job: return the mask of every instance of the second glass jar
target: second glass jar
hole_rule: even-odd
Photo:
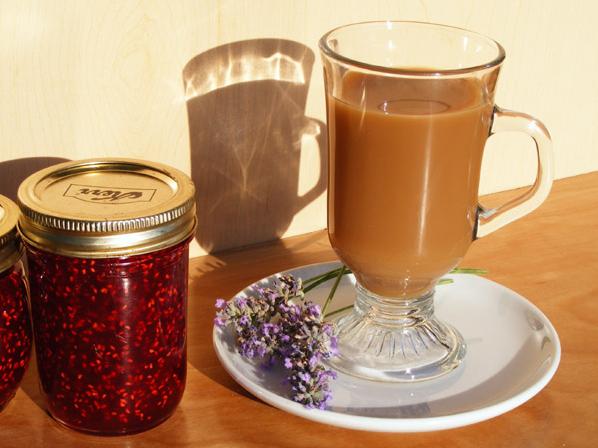
[[[19,210],[16,204],[6,197],[0,195],[0,412],[14,396],[22,380],[29,363],[32,339],[27,290],[22,259],[22,247],[17,232],[17,225],[19,214]]]

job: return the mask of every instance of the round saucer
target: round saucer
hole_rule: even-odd
[[[236,349],[231,331],[214,328],[213,339],[215,350],[225,369],[241,386],[260,399],[287,412],[315,421],[352,429],[387,432],[408,432],[431,431],[459,427],[489,419],[511,410],[533,397],[549,382],[558,367],[561,351],[558,336],[552,324],[540,310],[523,297],[503,286],[478,276],[459,274],[450,276],[454,283],[437,287],[435,300],[436,316],[460,330],[467,346],[467,353],[461,365],[451,373],[432,380],[412,383],[390,383],[365,380],[338,372],[338,377],[332,384],[333,398],[327,410],[307,409],[290,399],[282,369],[265,369],[259,363],[242,358]],[[344,276],[336,292],[332,310],[346,306],[354,301],[353,275]],[[340,266],[337,262],[304,266],[286,272],[307,279]],[[308,292],[308,299],[321,304],[329,292],[330,282]],[[264,286],[270,284],[277,275],[273,275],[255,283]],[[238,294],[246,294],[252,285]]]

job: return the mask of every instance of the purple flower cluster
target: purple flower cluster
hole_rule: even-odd
[[[287,379],[291,388],[293,400],[311,408],[324,409],[331,398],[329,380],[335,379],[336,373],[324,367],[323,361],[335,355],[337,348],[332,324],[323,321],[323,317],[319,306],[305,299],[301,279],[296,279],[290,275],[283,275],[278,278],[274,288],[256,288],[253,295],[237,297],[229,302],[220,299],[216,301],[217,314],[214,323],[220,327],[233,326],[239,350],[242,356],[249,358],[262,358],[269,364],[279,361],[288,371]]]

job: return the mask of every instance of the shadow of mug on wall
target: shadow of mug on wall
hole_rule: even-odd
[[[192,177],[197,187],[198,225],[196,235],[199,243],[207,252],[212,252],[280,238],[288,228],[294,215],[326,191],[327,169],[325,123],[305,116],[306,102],[315,54],[307,47],[297,42],[277,39],[257,39],[236,42],[214,48],[198,55],[189,61],[183,71],[190,135]],[[311,145],[319,154],[319,179],[305,194],[298,195],[300,167],[302,148]]]
[[[40,170],[53,165],[67,161],[69,159],[54,157],[30,157],[0,161],[0,194],[4,195],[16,202],[17,191],[21,182],[30,175]]]

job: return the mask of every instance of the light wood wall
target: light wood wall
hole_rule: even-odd
[[[444,23],[476,30],[499,40],[508,52],[499,84],[497,102],[504,107],[525,111],[542,119],[553,134],[558,178],[598,169],[598,82],[598,33],[594,30],[598,4],[589,1],[527,0],[303,0],[0,0],[0,191],[12,195],[23,175],[58,160],[102,156],[126,156],[167,162],[191,174],[200,188],[197,199],[200,207],[199,253],[325,228],[325,127],[323,87],[317,40],[326,30],[344,23],[376,19],[405,19]],[[521,135],[493,137],[486,152],[481,192],[486,193],[529,183],[535,172],[535,160],[531,144]]]

